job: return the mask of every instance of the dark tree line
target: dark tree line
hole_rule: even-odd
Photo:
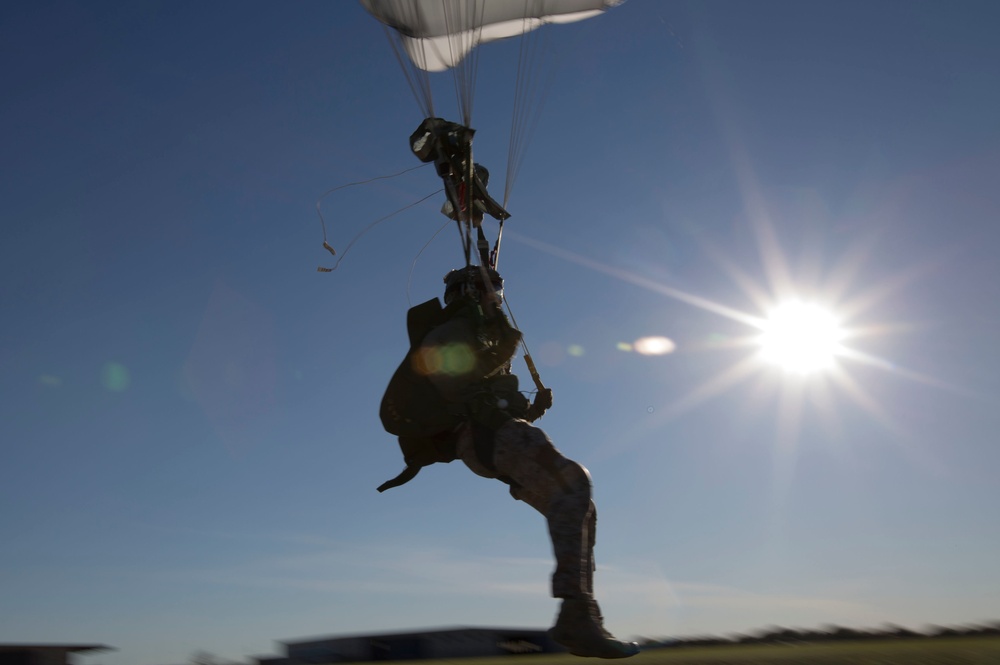
[[[920,631],[913,630],[893,624],[886,624],[876,629],[858,629],[834,625],[827,625],[817,629],[805,629],[771,626],[744,634],[735,634],[727,636],[696,636],[662,639],[643,639],[644,648],[745,644],[800,644],[829,641],[938,638],[972,636],[1000,636],[1000,620],[969,625],[955,626],[929,626]]]

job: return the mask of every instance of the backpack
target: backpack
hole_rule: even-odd
[[[436,298],[410,308],[407,313],[407,329],[410,348],[390,380],[380,406],[380,419],[386,432],[397,435],[406,466],[399,475],[377,487],[379,492],[405,483],[412,479],[422,467],[437,462],[450,462],[457,457],[452,432],[464,419],[461,413],[448,403],[426,376],[415,369],[414,356],[429,331],[447,320],[448,316]]]
[[[426,376],[415,369],[414,356],[422,341],[429,331],[446,320],[448,316],[436,298],[410,308],[407,313],[407,329],[410,347],[406,355],[394,373],[384,393],[380,407],[380,418],[384,428],[388,433],[403,437],[420,437],[429,436],[453,429],[462,419],[455,413]]]

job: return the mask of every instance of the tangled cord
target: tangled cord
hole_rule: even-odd
[[[394,178],[426,166],[426,163],[389,175],[378,176],[364,180],[349,183],[332,188],[323,193],[316,203],[317,212],[321,225],[323,240],[322,246],[332,255],[337,256],[336,250],[329,244],[325,221],[321,208],[322,201],[329,195],[335,192],[346,188],[370,183],[375,181]],[[331,272],[335,270],[353,245],[365,234],[380,223],[410,208],[415,206],[440,193],[443,190],[438,190],[426,196],[370,223],[360,232],[353,237],[332,268],[317,267],[317,272]]]

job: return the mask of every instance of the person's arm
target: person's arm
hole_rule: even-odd
[[[525,419],[532,422],[540,418],[553,404],[553,394],[551,389],[545,388],[536,393],[533,402],[529,407],[526,414]]]

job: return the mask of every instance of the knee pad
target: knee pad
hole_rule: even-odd
[[[592,494],[592,480],[589,471],[581,464],[572,460],[567,459],[565,464],[559,473],[565,484],[566,489],[574,493],[584,493],[590,501]]]

